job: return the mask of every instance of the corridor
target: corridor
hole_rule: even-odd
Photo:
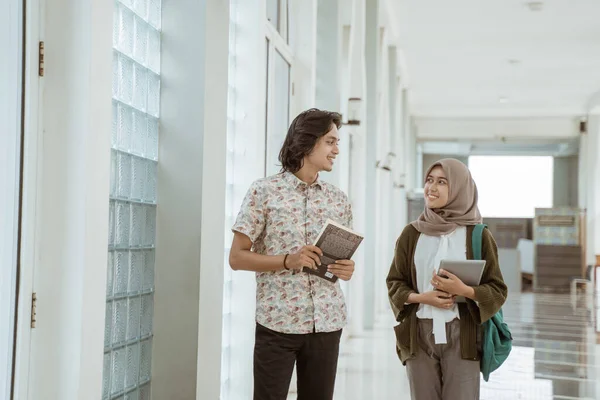
[[[513,350],[507,362],[498,370],[491,375],[489,382],[481,382],[481,400],[518,400],[600,399],[600,352],[599,335],[594,326],[597,320],[591,309],[582,306],[584,300],[580,297],[573,308],[570,294],[523,293],[510,295],[504,309],[505,318],[513,334]],[[394,348],[393,320],[389,314],[379,316],[375,330],[351,338],[342,346],[335,395],[335,400],[402,400],[410,398],[408,382],[404,368],[397,359]],[[290,393],[289,400],[297,398],[295,393]]]

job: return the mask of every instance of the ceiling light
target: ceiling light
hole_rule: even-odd
[[[532,1],[526,3],[530,11],[541,11],[543,8],[543,2],[539,1]]]
[[[508,98],[504,97],[500,97],[498,100],[498,101],[500,104],[504,104],[508,103]]]
[[[508,59],[508,63],[511,65],[518,65],[522,62],[520,60],[516,59]]]

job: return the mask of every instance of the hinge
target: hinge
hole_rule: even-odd
[[[42,77],[44,76],[44,43],[45,42],[41,41],[39,43],[39,76]]]
[[[295,94],[295,84],[296,83],[292,82],[291,89],[291,95],[294,96]]]
[[[36,328],[36,314],[37,300],[37,296],[35,292],[33,293],[32,294],[31,313],[31,328]]]

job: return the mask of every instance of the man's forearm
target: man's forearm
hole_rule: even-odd
[[[264,272],[282,270],[284,269],[283,263],[285,255],[270,256],[258,254],[249,250],[239,250],[232,254],[231,253],[229,261],[232,269],[259,272]]]

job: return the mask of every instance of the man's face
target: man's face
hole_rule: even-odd
[[[307,167],[309,165],[320,171],[332,171],[335,158],[339,153],[338,143],[339,141],[339,136],[337,127],[333,124],[329,132],[320,138],[315,145],[312,151],[309,155],[305,156],[304,163]]]

